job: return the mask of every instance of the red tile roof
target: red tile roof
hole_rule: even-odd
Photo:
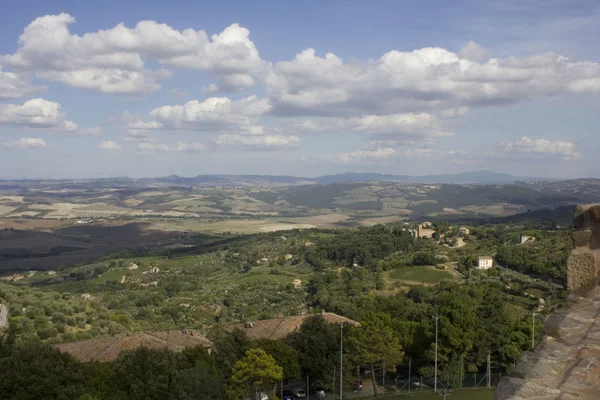
[[[212,347],[212,342],[203,336],[192,330],[188,330],[187,333],[180,331],[158,332],[151,332],[129,335],[121,335],[113,337],[101,338],[62,344],[55,346],[62,352],[68,353],[81,362],[97,361],[106,362],[114,361],[122,351],[131,350],[141,347],[154,348],[169,348],[170,350],[179,352],[188,347],[200,346],[207,347]]]
[[[273,319],[253,321],[250,323],[239,323],[229,325],[225,330],[232,331],[237,328],[245,332],[250,339],[271,339],[275,340],[282,339],[294,332],[299,330],[305,319],[312,315],[301,315],[296,316],[284,317]],[[328,312],[321,314],[328,323],[335,324],[347,323],[358,326],[358,322],[336,314]]]

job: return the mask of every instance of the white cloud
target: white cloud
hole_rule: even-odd
[[[519,140],[501,145],[499,151],[492,154],[500,157],[504,157],[518,155],[535,158],[536,157],[561,157],[566,161],[577,159],[582,156],[577,152],[575,144],[567,141],[558,140],[554,141],[545,139],[531,139],[527,136],[523,136]]]
[[[138,143],[137,147],[138,151],[143,153],[166,152],[200,152],[206,150],[206,146],[201,143],[195,142],[189,143],[183,142],[179,142],[173,146],[167,145],[169,144],[159,143],[141,142],[143,143]]]
[[[11,104],[0,104],[0,124],[8,124],[33,128],[47,128],[54,132],[84,136],[96,136],[101,134],[101,128],[96,127],[92,128],[81,128],[75,123],[64,118],[65,116],[61,109],[61,104],[40,98],[36,98],[26,101],[23,105]]]
[[[491,58],[484,62],[477,62],[466,58],[466,50],[460,55],[441,48],[423,48],[408,52],[392,50],[373,60],[346,62],[332,53],[328,53],[323,57],[317,56],[313,49],[304,50],[291,61],[276,62],[264,82],[269,96],[273,104],[273,113],[279,115],[314,115],[343,117],[431,112],[444,117],[460,116],[470,107],[513,103],[538,97],[546,97],[571,93],[596,93],[600,91],[600,63],[577,61],[551,53],[542,54],[525,57]]]
[[[23,76],[13,72],[8,72],[2,71],[2,67],[0,65],[0,101],[5,100],[19,98],[29,94],[33,92],[42,90],[43,88],[31,86],[29,80]]]
[[[116,151],[121,150],[122,146],[117,143],[113,141],[104,141],[98,145],[99,150],[110,151]]]
[[[163,72],[150,70],[145,66],[145,61],[154,61],[164,65],[207,71],[214,75],[221,90],[235,91],[248,88],[256,84],[253,77],[266,71],[267,64],[260,57],[255,45],[249,38],[249,31],[235,23],[209,38],[205,31],[189,29],[179,31],[167,25],[151,21],[140,21],[131,29],[121,23],[112,28],[78,35],[70,33],[69,25],[75,23],[75,18],[67,13],[57,15],[47,15],[37,18],[28,25],[19,39],[20,46],[14,54],[6,55],[2,59],[3,63],[13,68],[25,71],[34,71],[39,78],[58,81],[72,86],[110,93],[142,94],[158,90],[161,86],[155,81],[164,76]]]
[[[227,147],[256,148],[254,149],[277,149],[292,148],[298,146],[301,140],[297,137],[292,135],[252,135],[230,134],[220,134],[213,140],[218,146]]]
[[[473,41],[469,41],[466,45],[461,48],[458,54],[461,58],[468,60],[477,61],[481,61],[489,58],[491,54],[490,50]]]
[[[44,148],[48,147],[47,143],[42,139],[38,138],[24,137],[18,140],[6,142],[2,143],[2,146],[8,149],[37,149]]]
[[[64,121],[64,116],[60,109],[61,107],[59,103],[49,101],[39,98],[26,101],[23,105],[11,104],[0,104],[0,123],[7,124],[21,125],[33,128],[48,128],[60,126]]]
[[[448,136],[452,134],[443,131],[439,122],[433,115],[426,113],[407,113],[405,114],[375,115],[367,115],[360,117],[341,118],[327,117],[305,121],[300,124],[299,128],[304,131],[317,133],[322,132],[352,132],[369,134],[373,135],[419,137],[433,137]]]
[[[388,159],[398,154],[394,148],[380,148],[376,150],[361,150],[352,152],[344,153],[338,155],[338,159],[343,163],[369,163],[386,161]]]
[[[163,106],[152,110],[149,114],[153,121],[132,121],[127,124],[127,131],[175,130],[208,131],[222,130],[234,128],[242,128],[254,126],[258,118],[270,110],[271,106],[268,99],[260,99],[255,96],[251,96],[235,101],[225,97],[211,97],[201,102],[197,100],[189,101],[183,105]]]

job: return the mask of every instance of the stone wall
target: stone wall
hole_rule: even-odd
[[[598,286],[600,282],[600,205],[580,205],[576,207],[574,222],[574,226],[575,230],[573,234],[574,249],[571,253],[568,262],[568,287],[572,292],[583,295]]]
[[[565,400],[576,399],[585,400],[600,399],[600,205],[581,205],[576,207],[574,220],[573,249],[568,260],[568,287],[571,293],[565,306],[551,315],[545,320],[542,330],[543,338],[533,351],[525,351],[510,376],[503,378],[498,386],[494,400]]]

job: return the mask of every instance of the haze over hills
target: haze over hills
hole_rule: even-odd
[[[557,181],[557,179],[518,177],[513,175],[484,170],[465,172],[454,174],[424,175],[420,176],[388,174],[366,172],[360,173],[351,172],[313,177],[302,177],[285,175],[215,174],[204,174],[188,177],[173,175],[162,177],[150,177],[137,179],[126,177],[78,179],[40,179],[6,180],[0,179],[0,182],[25,182],[74,181],[81,182],[93,180],[99,183],[104,181],[128,183],[132,181],[144,184],[153,183],[167,183],[177,185],[210,186],[234,186],[238,185],[253,186],[301,185],[314,183],[325,184],[341,182],[360,182],[377,181],[384,182],[417,183],[464,184],[503,184],[526,180],[543,181]]]

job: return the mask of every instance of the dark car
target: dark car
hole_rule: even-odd
[[[284,390],[282,394],[282,400],[294,400],[294,397],[291,391],[289,390]]]
[[[352,384],[351,389],[355,392],[362,391],[363,387],[363,383],[362,380],[357,380]]]
[[[317,384],[314,389],[315,390],[315,394],[320,397],[324,397],[325,395],[325,390],[321,385]]]

